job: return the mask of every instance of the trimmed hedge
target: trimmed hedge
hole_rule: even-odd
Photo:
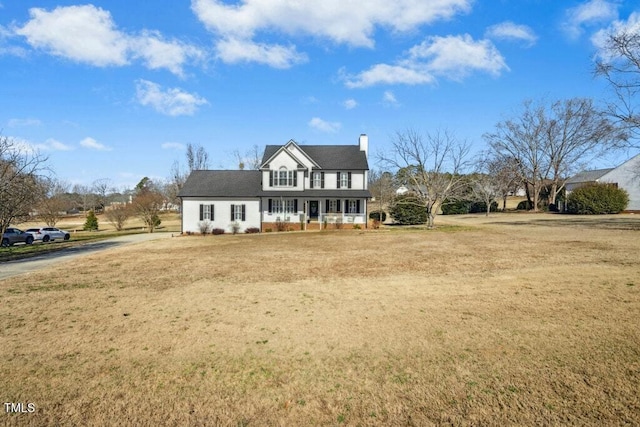
[[[456,200],[458,201],[446,202],[442,205],[442,213],[445,215],[463,214],[474,213],[486,213],[486,202],[474,202],[467,200]],[[491,203],[490,212],[497,212],[498,208],[498,204],[495,201]]]
[[[369,213],[369,218],[377,221],[382,222],[386,221],[387,214],[383,210],[380,214],[380,211],[373,211]],[[382,218],[379,217],[381,216]]]
[[[427,212],[425,207],[415,196],[409,195],[402,195],[397,197],[393,205],[390,210],[390,215],[394,218],[395,223],[404,225],[423,224],[427,222],[428,218]]]
[[[629,195],[624,189],[620,189],[613,185],[609,184],[600,184],[596,183],[577,188],[570,193],[567,198],[567,212],[573,214],[616,214],[625,210],[629,202]]]

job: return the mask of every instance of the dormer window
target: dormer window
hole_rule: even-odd
[[[287,170],[287,168],[283,166],[279,170],[275,171],[270,171],[270,187],[297,187],[297,171],[293,170]]]

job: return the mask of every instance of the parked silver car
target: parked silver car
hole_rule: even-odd
[[[34,240],[34,236],[30,233],[11,227],[6,229],[5,233],[2,236],[1,246],[5,247],[10,246],[16,243],[23,242],[27,244],[32,244]]]
[[[35,240],[39,241],[46,242],[57,240],[65,240],[65,241],[70,239],[70,234],[66,231],[53,227],[44,227],[42,228],[31,228],[26,230],[26,232],[31,233]]]

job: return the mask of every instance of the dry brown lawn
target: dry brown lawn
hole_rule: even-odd
[[[228,426],[297,425],[640,425],[640,217],[631,215],[580,218],[556,215],[496,214],[487,218],[476,215],[437,219],[453,225],[433,231],[397,229],[174,238],[111,250],[60,266],[47,272],[0,281],[0,396],[4,402],[31,402],[37,406],[33,414],[1,414],[2,422],[9,425],[217,425]]]

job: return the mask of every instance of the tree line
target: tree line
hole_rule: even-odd
[[[639,148],[640,124],[638,97],[640,90],[640,35],[636,30],[611,33],[594,67],[595,75],[607,79],[614,95],[604,108],[599,108],[588,98],[525,100],[520,108],[508,118],[497,123],[495,129],[482,135],[487,149],[475,159],[469,157],[470,147],[467,141],[460,141],[449,130],[421,133],[409,128],[392,136],[391,150],[378,156],[379,165],[395,173],[371,173],[370,189],[377,200],[388,202],[395,196],[389,189],[402,184],[411,192],[411,197],[400,198],[400,203],[416,204],[425,210],[427,226],[433,227],[435,216],[445,203],[471,199],[484,202],[488,213],[492,202],[502,199],[519,187],[526,191],[527,205],[534,211],[547,207],[553,209],[564,190],[565,180],[600,156],[623,149]]]

